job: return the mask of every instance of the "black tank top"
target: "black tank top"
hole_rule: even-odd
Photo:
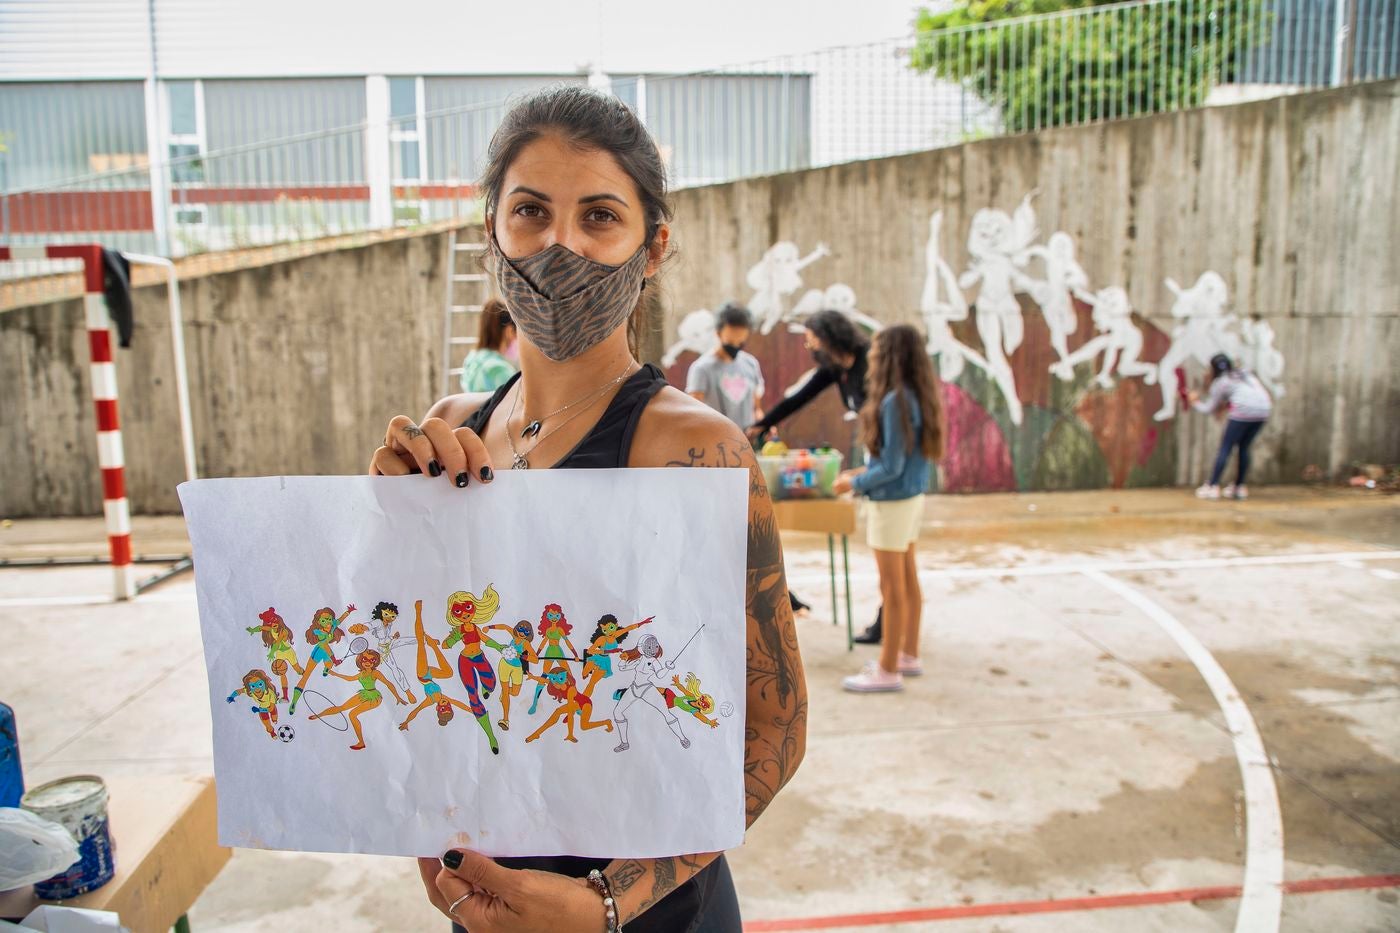
[[[663,371],[651,364],[647,364],[626,380],[597,423],[570,452],[552,468],[572,469],[626,468],[630,452],[637,424],[646,405],[667,384]],[[677,933],[694,927],[714,900],[729,907],[735,897],[731,877],[722,856],[625,927],[631,933]],[[549,871],[581,879],[593,868],[604,870],[611,860],[554,856],[498,859],[499,863],[510,868]],[[519,378],[518,374],[494,393],[490,399],[461,425],[480,435],[510,389]],[[610,805],[627,806],[627,802],[619,800]]]
[[[553,468],[586,469],[623,468],[628,466],[629,455],[637,424],[646,405],[667,383],[662,370],[651,364],[647,364],[625,381],[596,424],[573,449],[555,464]],[[462,426],[482,435],[494,412],[520,377],[518,373],[500,387],[484,405],[469,417]]]

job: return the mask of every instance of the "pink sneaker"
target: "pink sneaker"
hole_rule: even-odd
[[[903,682],[902,675],[898,672],[890,673],[883,670],[876,661],[872,661],[867,663],[860,673],[843,679],[842,683],[844,690],[860,693],[893,692],[902,690]]]
[[[901,652],[898,656],[898,672],[904,676],[921,676],[923,673],[923,667],[920,659]]]

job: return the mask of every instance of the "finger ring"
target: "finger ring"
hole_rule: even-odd
[[[473,896],[474,892],[468,891],[449,905],[448,914],[450,916],[455,916],[455,912],[458,906]]]

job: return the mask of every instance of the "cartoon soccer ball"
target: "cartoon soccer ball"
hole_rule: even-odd
[[[284,743],[289,743],[295,738],[295,731],[292,725],[288,724],[283,724],[278,727],[276,734],[278,738]]]

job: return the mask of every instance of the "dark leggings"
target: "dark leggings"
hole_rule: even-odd
[[[1232,448],[1239,447],[1236,485],[1245,485],[1250,461],[1249,448],[1264,425],[1264,421],[1239,421],[1231,419],[1227,422],[1221,443],[1210,478],[1210,485],[1218,486],[1224,473]]]

